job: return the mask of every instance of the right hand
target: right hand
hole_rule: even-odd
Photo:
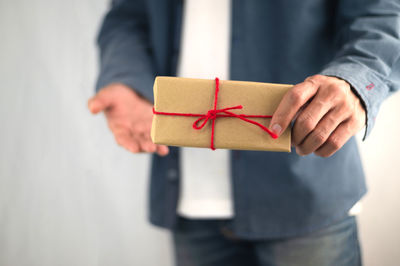
[[[162,156],[167,155],[169,151],[168,147],[164,145],[157,145],[152,142],[150,136],[152,117],[152,104],[140,96],[127,86],[119,83],[114,83],[103,88],[92,98],[88,102],[88,107],[91,113],[94,114],[104,111],[109,127],[113,134],[117,143],[126,149],[134,153],[144,152],[153,153],[155,152]]]

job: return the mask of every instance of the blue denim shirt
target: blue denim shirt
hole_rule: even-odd
[[[363,141],[372,130],[381,102],[400,88],[400,2],[396,0],[281,0],[277,1],[255,0],[232,0],[232,24],[230,73],[233,80],[240,80],[296,84],[313,74],[336,76],[349,82],[366,109],[367,122]],[[231,229],[239,236],[250,239],[273,238],[301,235],[324,227],[347,215],[348,211],[366,192],[364,175],[356,142],[353,136],[339,151],[329,158],[324,158],[313,155],[299,156],[293,151],[289,153],[246,151],[231,151],[231,170],[235,215],[230,224]],[[97,90],[113,82],[124,83],[151,101],[153,100],[152,87],[155,75],[175,75],[179,46],[183,4],[181,0],[115,0],[105,18],[97,40],[100,48],[101,69],[97,85]],[[153,155],[151,173],[150,196],[150,221],[155,225],[173,229],[176,221],[176,209],[179,192],[180,169],[179,164],[179,148],[173,147],[167,158]]]

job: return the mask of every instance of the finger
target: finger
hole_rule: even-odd
[[[116,141],[118,144],[119,145],[130,151],[134,153],[138,153],[139,151],[139,146],[136,140],[132,138],[131,134],[129,132],[125,132],[121,131],[113,134]]]
[[[167,146],[163,145],[157,145],[157,154],[161,156],[166,156],[169,152],[169,148]]]
[[[138,153],[140,152],[140,148],[139,145],[136,140],[131,140],[131,141],[127,147],[126,147],[130,152],[134,153]]]
[[[134,137],[138,140],[139,145],[142,152],[147,152],[152,153],[157,151],[157,146],[151,141],[150,134],[150,128],[151,128],[150,124],[146,126],[146,123],[136,123],[136,124],[132,126],[132,133]]]
[[[156,144],[155,144],[151,141],[150,137],[147,137],[148,134],[142,134],[138,135],[138,140],[140,147],[141,151],[151,153],[156,152],[157,149]]]
[[[337,108],[328,112],[320,121],[312,131],[311,133],[307,135],[304,141],[296,147],[296,152],[300,155],[306,155],[316,151],[319,147],[323,145],[328,138],[341,122],[348,118]]]
[[[317,155],[323,157],[328,157],[332,155],[337,151],[354,135],[353,131],[354,123],[352,120],[347,120],[339,125],[334,131],[328,138],[326,142],[319,148],[314,152]]]
[[[295,121],[292,132],[293,132],[292,137],[294,146],[300,145],[310,132],[312,132],[317,125],[320,121],[327,113],[332,107],[332,103],[325,100],[318,91],[316,95],[312,100],[310,104],[300,113]]]
[[[150,141],[142,140],[140,143],[141,150],[144,152],[151,153],[152,153],[156,152],[157,148],[155,144]]]
[[[301,107],[296,113],[292,121],[291,122],[292,127],[294,126],[294,122],[302,111],[308,106],[309,101]],[[291,146],[294,147],[295,147],[295,145],[293,139],[293,135],[291,138]]]
[[[317,78],[314,79],[310,78],[299,84],[296,85],[285,94],[278,107],[274,113],[270,123],[270,128],[273,132],[279,136],[288,126],[293,119],[295,115],[299,110],[309,99],[315,95],[319,87],[319,82]]]
[[[110,107],[111,105],[110,97],[106,97],[108,96],[108,93],[105,91],[100,91],[93,97],[88,101],[88,107],[91,113],[96,114]]]

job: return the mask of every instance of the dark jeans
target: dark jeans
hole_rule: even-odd
[[[356,218],[350,216],[324,229],[304,236],[286,239],[262,240],[252,241],[236,238],[225,226],[227,220],[194,220],[179,218],[177,229],[173,233],[174,238],[176,262],[178,266],[276,266],[361,266],[360,248],[358,239]]]

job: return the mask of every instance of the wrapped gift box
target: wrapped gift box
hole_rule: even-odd
[[[172,146],[178,146],[233,149],[238,150],[257,150],[290,152],[290,138],[291,128],[286,129],[279,138],[274,138],[274,136],[266,131],[273,114],[285,93],[293,86],[291,85],[240,81],[198,79],[167,77],[156,77],[154,85],[154,114],[152,124],[151,136],[154,143]],[[217,98],[216,107],[214,108],[216,96]]]

